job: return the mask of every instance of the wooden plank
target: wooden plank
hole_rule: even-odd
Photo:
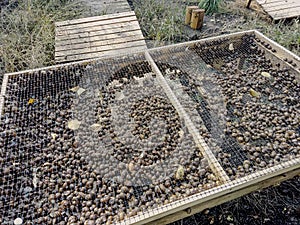
[[[300,7],[296,7],[298,8],[289,9],[279,10],[281,11],[268,12],[271,17],[276,20],[276,19],[280,19],[294,17],[300,15]]]
[[[279,20],[289,18],[299,17],[300,15],[299,16],[299,11],[292,11],[294,12],[290,12],[287,14],[281,14],[272,16],[273,19],[275,20]]]
[[[169,99],[181,118],[183,118],[188,129],[193,138],[196,145],[198,147],[202,154],[207,160],[210,167],[212,171],[218,178],[222,183],[230,180],[228,176],[219,163],[215,156],[209,148],[202,137],[200,136],[199,132],[196,128],[188,115],[167,83],[167,81],[165,80],[163,75],[154,61],[149,52],[145,52],[145,55],[147,60],[160,81],[160,83]]]
[[[268,14],[275,20],[283,19],[286,18],[290,18],[300,16],[300,2],[297,0],[257,0],[257,1]]]
[[[126,37],[122,37],[111,39],[98,41],[92,40],[86,43],[80,43],[74,44],[71,42],[67,45],[57,45],[55,46],[55,50],[56,52],[67,51],[72,50],[81,49],[79,50],[86,49],[90,49],[108,45],[111,45],[125,43],[136,41],[144,40],[144,37],[139,34],[138,35],[134,35]]]
[[[270,8],[277,6],[286,6],[294,4],[300,2],[296,0],[283,1],[285,0],[282,1],[279,1],[278,3],[277,1],[267,2],[266,4],[262,4],[265,6],[263,7]]]
[[[62,27],[58,27],[55,29],[59,32],[60,31],[74,30],[88,28],[92,28],[104,25],[107,25],[120,23],[133,21],[137,21],[136,15],[135,17],[134,15],[132,16],[124,17],[108,20],[95,21],[86,23],[79,24],[66,26]]]
[[[71,25],[78,24],[93,22],[93,21],[108,20],[118,18],[126,17],[130,16],[134,16],[136,14],[132,11],[128,12],[125,12],[116,14],[112,14],[100,16],[90,17],[78,19],[72,20],[68,20],[59,22],[55,22],[55,26],[58,27]]]
[[[300,1],[298,2],[296,2],[292,4],[280,5],[276,6],[268,7],[266,9],[269,13],[274,11],[278,11],[287,9],[300,8]],[[300,15],[300,12],[299,13]]]
[[[123,38],[130,37],[134,38],[139,36],[144,39],[141,30],[137,29],[138,30],[129,31],[125,30],[124,32],[121,32],[109,34],[104,34],[96,36],[83,37],[74,39],[68,39],[62,40],[56,39],[55,46],[55,47],[57,51],[57,47],[69,45],[75,45],[85,43],[101,41],[106,40],[110,40],[119,38]]]
[[[285,0],[255,0],[259,3],[257,4],[263,5],[267,4],[271,4],[281,2],[279,3],[287,1]]]
[[[1,88],[0,96],[5,96],[7,84],[8,82],[8,75],[4,74],[3,76]]]
[[[145,45],[145,41],[143,40],[137,40],[139,41],[132,40],[134,41],[122,43],[110,45],[103,46],[97,47],[87,47],[79,49],[66,50],[67,52],[67,55],[80,55],[82,54],[89,53],[105,51],[117,49],[124,48],[134,47],[135,45],[139,46],[141,45]],[[63,51],[57,51],[59,52],[55,52],[55,57],[64,56],[66,55],[66,53]]]
[[[58,36],[62,35],[64,36],[74,34],[90,32],[93,32],[101,30],[106,30],[118,28],[121,28],[125,26],[130,27],[130,26],[134,28],[137,26],[139,26],[138,22],[136,20],[132,20],[132,21],[107,25],[105,25],[94,27],[82,28],[74,30],[67,30],[57,31],[56,34]]]
[[[9,76],[6,74],[3,75],[3,76],[1,88],[0,93],[0,118],[3,112],[4,102],[5,99],[4,98],[6,91],[7,87],[8,79]]]
[[[61,35],[57,35],[55,38],[56,41],[70,40],[75,39],[81,39],[95,37],[105,35],[113,34],[117,34],[125,32],[133,32],[137,30],[140,30],[138,22],[137,21],[129,24],[126,24],[122,26],[116,27],[109,29],[104,29],[96,31],[84,32],[73,34],[66,34],[65,36]]]
[[[106,51],[89,53],[77,55],[72,55],[56,57],[56,61],[59,62],[66,62],[81,61],[85,61],[87,62],[91,60],[92,59],[101,58],[105,57],[105,58],[113,56],[126,55],[131,53],[135,53],[143,51],[147,49],[147,48],[144,42],[143,44],[139,45],[134,45],[133,47],[129,47],[125,48],[121,46],[118,50],[118,48],[116,48],[109,50]]]

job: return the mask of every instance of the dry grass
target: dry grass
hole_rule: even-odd
[[[236,0],[234,1],[223,1],[219,8],[220,14],[225,15],[229,18],[232,17],[232,20],[230,20],[221,27],[218,33],[210,32],[211,28],[203,27],[202,31],[198,32],[198,37],[200,38],[217,35],[224,33],[230,33],[245,30],[256,29],[285,47],[299,55],[300,53],[300,31],[299,20],[295,19],[289,22],[283,21],[274,24],[255,1],[251,4],[251,10],[245,8],[245,1],[241,0]],[[176,0],[170,1],[146,0],[133,0],[137,16],[141,26],[141,28],[146,39],[154,41],[154,46],[169,44],[179,42],[188,39],[184,27],[184,23],[185,5],[197,5],[195,0],[185,1]],[[219,14],[210,16],[206,15],[206,20],[209,21],[216,18]],[[235,18],[240,18],[236,20]]]
[[[155,41],[154,46],[156,46],[173,43],[181,39],[183,28],[182,19],[184,15],[185,8],[180,7],[180,0],[175,1],[159,0],[132,0],[133,4],[135,7],[135,12],[139,21],[142,31],[146,39]]]
[[[0,32],[0,56],[4,64],[5,71],[10,72],[50,65],[54,63],[54,39],[55,37],[54,22],[60,20],[71,19],[80,15],[81,9],[76,5],[60,0],[25,0],[19,2],[18,6],[9,5],[5,8],[1,9]]]

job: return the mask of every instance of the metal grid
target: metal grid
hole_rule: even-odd
[[[266,52],[268,48],[272,53],[277,51],[267,44],[266,49],[261,47],[259,38],[255,39],[255,34],[244,34],[237,38],[225,38],[188,45],[184,45],[151,51],[151,55],[158,64],[170,86],[178,98],[189,112],[190,117],[228,175],[233,179],[264,169],[300,156],[300,132],[299,128],[300,116],[300,107],[299,102],[300,85],[296,78],[299,74],[291,67],[284,66],[283,62]]]
[[[293,69],[299,62],[286,59],[284,63],[275,56],[276,50],[251,32],[161,48],[142,53],[100,60],[77,63],[5,75],[1,92],[0,161],[0,224],[49,224],[94,223],[98,224],[127,223],[142,223],[151,221],[210,199],[264,180],[266,176],[274,176],[299,167],[300,118],[298,70]]]
[[[133,55],[113,59],[101,60],[86,64],[73,65],[9,76],[7,80],[4,105],[1,120],[1,189],[1,199],[0,212],[1,224],[13,224],[14,220],[21,219],[27,224],[38,224],[53,223],[57,224],[93,222],[97,224],[117,222],[150,208],[165,204],[215,186],[218,180],[211,170],[194,142],[184,122],[180,117],[164,92],[150,66],[143,55]]]

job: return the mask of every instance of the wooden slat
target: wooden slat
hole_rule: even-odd
[[[282,0],[278,2],[276,1],[268,2],[265,4],[261,4],[264,5],[266,7],[271,8],[277,6],[282,6],[286,5],[284,6],[291,5],[296,3],[300,3],[299,2],[298,0],[290,0],[287,2],[283,0]]]
[[[138,22],[134,12],[126,12],[124,13],[86,18],[71,21],[67,21],[56,23],[55,50],[55,58],[57,62],[72,61],[101,57],[108,54],[111,55],[114,50],[117,55],[122,49],[126,49],[127,52],[130,47],[136,50],[146,49],[146,44]],[[119,3],[122,4],[128,1],[124,1],[119,0]],[[114,5],[116,2],[111,1]]]
[[[300,1],[298,0],[257,0],[257,1],[268,14],[275,20],[283,19],[286,18],[290,18],[300,16]]]
[[[129,24],[123,25],[118,26],[120,27],[116,27],[109,29],[104,29],[96,31],[84,32],[82,32],[74,34],[70,34],[63,36],[62,34],[55,37],[56,41],[70,40],[75,39],[87,38],[105,35],[116,34],[124,32],[133,32],[137,30],[140,30],[138,22],[137,21]]]
[[[134,20],[132,20],[132,21],[120,23],[115,24],[103,25],[95,27],[80,28],[76,30],[71,30],[57,31],[56,34],[57,36],[64,35],[64,36],[74,34],[90,32],[93,32],[101,30],[108,30],[117,28],[121,28],[125,26],[129,27],[133,27],[135,29],[138,24],[138,22]]]
[[[77,61],[86,60],[104,57],[108,57],[113,56],[126,54],[138,52],[148,49],[147,48],[144,42],[140,45],[133,45],[133,47],[130,47],[124,48],[124,46],[120,46],[120,48],[115,48],[110,50],[98,52],[89,53],[77,55],[68,55],[64,56],[56,57],[56,61],[59,62],[68,62]]]
[[[213,172],[218,178],[222,183],[224,183],[230,180],[228,176],[222,167],[219,163],[212,151],[210,150],[204,140],[200,135],[198,130],[196,128],[188,115],[175,95],[165,79],[162,73],[159,69],[158,67],[149,53],[150,52],[145,52],[145,56],[147,60],[156,74],[158,79],[159,79],[160,83],[169,99],[172,104],[181,118],[183,118],[188,129],[193,138],[196,145],[199,149],[200,150],[202,155],[206,158],[210,167]]]
[[[128,12],[125,12],[116,14],[112,14],[100,16],[90,17],[78,19],[72,20],[63,21],[59,22],[55,22],[55,25],[56,27],[65,26],[77,24],[93,22],[93,21],[108,20],[118,18],[126,17],[130,16],[134,16],[136,14],[132,11]]]
[[[270,16],[274,19],[280,19],[293,17],[298,16],[300,15],[300,7],[297,8],[289,9],[280,10],[280,11],[269,12]]]
[[[84,43],[80,43],[74,44],[71,42],[67,45],[57,45],[55,46],[56,50],[56,52],[67,51],[68,51],[68,53],[72,52],[69,50],[77,50],[77,49],[83,52],[85,52],[81,50],[85,49],[89,49],[97,48],[102,46],[119,44],[126,43],[134,41],[137,41],[144,40],[144,37],[139,34],[138,35],[134,35],[125,37],[120,37],[112,39],[106,40],[97,41],[92,39],[88,42]]]
[[[274,11],[278,11],[282,10],[291,9],[298,8],[299,11],[300,9],[300,1],[292,4],[281,5],[269,7],[267,8],[269,13]]]
[[[280,2],[281,3],[286,1],[284,0],[255,0],[261,5],[268,4],[279,3]]]
[[[112,50],[117,49],[124,47],[124,48],[133,47],[136,45],[144,45],[146,41],[142,40],[137,40],[139,41],[132,40],[134,41],[121,43],[116,44],[103,46],[97,47],[87,47],[79,49],[65,50],[68,52],[59,51],[55,53],[55,55],[56,57],[63,56],[66,54],[71,55],[80,55],[80,54],[96,52]]]
[[[79,44],[88,43],[92,41],[95,42],[106,40],[111,40],[116,39],[127,38],[129,37],[134,39],[135,37],[139,37],[143,39],[144,39],[141,30],[137,29],[138,30],[132,30],[130,31],[124,30],[124,32],[120,32],[109,34],[103,34],[95,36],[82,37],[73,39],[66,39],[62,40],[56,39],[55,47],[58,49],[57,47],[71,45],[75,47]]]
[[[62,27],[58,27],[55,29],[59,32],[60,31],[65,31],[81,29],[89,28],[100,27],[104,25],[118,24],[119,23],[126,22],[137,21],[137,20],[136,16],[129,16],[125,17],[122,17],[114,19],[109,20],[105,20],[95,21],[86,23],[71,25]]]

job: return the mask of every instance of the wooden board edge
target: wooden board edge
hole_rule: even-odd
[[[122,23],[134,21],[138,21],[137,20],[136,16],[127,16],[129,17],[125,17],[119,18],[111,19],[103,21],[97,21],[87,22],[83,24],[79,24],[71,25],[63,27],[56,27],[56,31],[58,32],[65,31],[69,31],[86,29],[96,27],[101,27],[105,25],[110,25]]]
[[[55,52],[64,52],[72,50],[76,50],[88,48],[91,49],[95,47],[100,47],[109,45],[111,46],[117,44],[122,44],[126,43],[139,41],[141,40],[145,40],[145,39],[142,35],[138,34],[134,34],[136,35],[121,37],[116,37],[114,38],[101,40],[97,41],[97,40],[89,42],[81,43],[73,43],[71,42],[65,45],[61,44],[57,45],[55,45]]]
[[[278,4],[279,2],[279,6],[281,4],[285,4],[292,3],[288,0],[277,0],[269,1],[265,0],[260,3],[259,2],[261,1],[256,1],[259,3],[257,4],[265,5],[269,5]]]
[[[215,199],[219,199],[230,194],[234,194],[240,191],[244,193],[246,189],[251,186],[255,186],[256,184],[265,182],[267,180],[275,178],[273,177],[281,176],[286,177],[285,173],[286,174],[292,171],[297,171],[296,174],[299,174],[300,170],[300,157],[277,165],[249,175],[229,182],[220,186],[219,186],[181,200],[144,212],[144,213],[128,219],[119,223],[119,225],[131,224],[132,225],[140,225],[153,222],[154,221],[158,221],[165,217],[188,209],[194,207],[199,207],[199,205],[207,203]]]
[[[288,15],[281,14],[273,15],[274,16],[270,15],[274,21],[280,20],[293,18],[298,17],[300,17],[299,13],[298,12],[298,11],[295,12]]]
[[[256,0],[257,3],[261,5],[266,4],[272,4],[280,2],[284,2],[286,0],[274,0],[271,2],[270,2],[266,0]]]
[[[116,49],[99,52],[90,53],[86,53],[83,57],[79,58],[76,56],[81,56],[83,55],[68,56],[70,57],[66,59],[65,60],[63,56],[55,58],[56,62],[61,63],[75,62],[79,63],[83,61],[93,62],[93,61],[106,59],[131,55],[143,53],[147,50],[147,45],[146,47],[145,41],[143,44],[129,47],[125,48]],[[118,50],[118,52],[115,51]]]
[[[68,35],[57,35],[55,36],[56,40],[61,41],[67,41],[80,38],[90,38],[102,35],[116,34],[119,33],[140,30],[142,34],[142,32],[137,21],[134,22],[134,23],[121,27],[117,27],[110,29],[101,30],[88,32],[89,33],[83,33],[81,32],[73,34]]]
[[[256,30],[254,30],[254,34],[261,39],[269,43],[275,49],[285,57],[291,58],[290,57],[292,56],[293,59],[298,61],[299,63],[300,61],[300,57],[295,54],[284,47],[280,45],[260,32]],[[279,58],[283,60],[282,56],[281,58],[280,56]],[[275,54],[276,56],[276,53]]]
[[[6,91],[8,80],[8,76],[9,75],[5,74],[4,73],[1,87],[0,98],[0,118],[1,118],[3,111],[5,97]]]
[[[292,10],[295,11],[295,10],[293,10],[299,8],[298,9],[298,13],[299,12],[300,2],[296,2],[295,4],[286,6],[279,7],[279,6],[266,8],[265,10],[269,12],[273,12],[278,11],[285,10],[294,9]]]
[[[107,20],[111,19],[124,17],[131,16],[135,15],[134,11],[127,11],[125,12],[117,13],[104,15],[100,16],[88,17],[78,19],[62,21],[55,22],[55,27],[59,27],[68,25],[72,25],[77,24],[91,22],[96,21],[101,19],[103,20]]]
[[[164,78],[162,73],[159,69],[157,65],[152,57],[149,53],[150,52],[146,51],[145,54],[146,59],[152,68],[154,73],[156,73],[156,74],[165,93],[176,110],[181,118],[185,121],[185,124],[193,138],[196,145],[199,149],[204,157],[208,160],[209,165],[212,171],[219,179],[222,183],[229,181],[229,177],[228,176],[221,166],[216,158],[203,139],[200,135],[187,113],[185,111],[180,102],[177,98],[165,79]]]
[[[221,38],[229,38],[238,37],[245,34],[255,34],[253,33],[257,30],[246,30],[248,31],[243,31],[227,34],[223,34],[218,36],[210,37],[202,39],[185,42],[169,45],[159,47],[151,48],[148,50],[149,52],[154,51],[162,50],[176,47],[180,47],[184,46],[191,47],[195,44],[199,44],[203,43],[207,41],[211,41],[220,39]]]
[[[7,84],[8,82],[8,75],[6,74],[4,74],[3,77],[1,89],[0,96],[3,97],[5,96]]]
[[[173,214],[167,216],[152,222],[148,223],[150,225],[161,225],[168,224],[187,217],[193,215],[202,211],[224,203],[238,198],[255,191],[259,190],[275,185],[284,181],[300,175],[300,169],[298,169],[282,174],[278,175],[272,178],[262,181],[259,182],[243,189],[239,190],[235,192],[229,193],[217,198],[215,198],[197,205],[187,208],[186,209]]]
[[[70,45],[76,45],[81,44],[101,41],[108,40],[113,40],[119,38],[124,38],[136,36],[140,36],[144,38],[145,39],[140,29],[137,29],[135,30],[126,31],[122,32],[112,33],[100,35],[87,37],[81,38],[72,39],[66,40],[62,40],[56,39],[55,46],[56,47],[58,47]]]
[[[59,51],[55,52],[55,58],[69,56],[78,56],[86,54],[97,53],[113,50],[117,50],[120,49],[133,47],[138,46],[146,45],[145,40],[143,39],[139,40],[134,40],[130,42],[127,42],[109,45],[105,45],[98,47],[93,47],[91,48],[87,47],[79,49],[69,50],[63,51]]]
[[[97,32],[103,30],[111,30],[119,28],[128,27],[132,26],[132,27],[136,26],[140,28],[138,21],[134,19],[134,20],[123,22],[111,24],[104,24],[100,26],[92,27],[84,27],[79,29],[67,30],[60,31],[56,30],[55,33],[56,36],[68,36],[76,34],[87,33]]]

